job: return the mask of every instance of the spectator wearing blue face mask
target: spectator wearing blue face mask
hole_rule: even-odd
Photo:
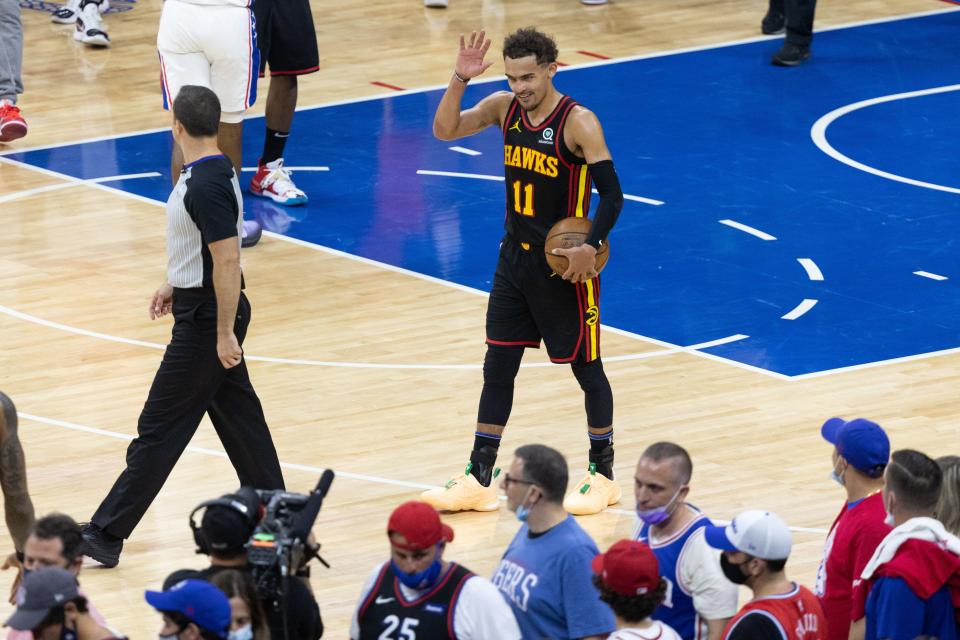
[[[634,538],[648,544],[658,559],[660,574],[668,583],[667,596],[651,617],[673,627],[684,640],[704,639],[719,640],[728,621],[737,611],[737,587],[724,576],[719,563],[719,552],[708,545],[704,537],[704,528],[712,524],[709,518],[685,500],[689,493],[693,465],[685,448],[670,442],[658,442],[648,447],[640,457],[635,471],[634,486],[637,514],[641,523]]]
[[[410,501],[398,506],[389,518],[387,530],[391,551],[391,559],[377,567],[366,581],[351,625],[350,638],[354,640],[385,638],[415,638],[474,640],[492,638],[515,640],[520,639],[520,632],[510,608],[491,583],[460,565],[443,559],[445,547],[455,537],[452,528],[442,523],[436,510],[425,502]]]
[[[559,452],[543,445],[526,445],[516,450],[514,460],[500,483],[507,497],[507,505],[522,523],[495,570],[492,581],[512,608],[524,638],[605,638],[617,628],[615,616],[593,585],[592,562],[599,552],[593,540],[564,509],[563,502],[569,480],[567,462]]]

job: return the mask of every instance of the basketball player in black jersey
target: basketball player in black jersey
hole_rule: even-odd
[[[505,73],[511,90],[492,93],[470,109],[460,110],[466,84],[494,64],[483,59],[490,45],[483,32],[471,34],[467,42],[462,35],[455,70],[435,115],[433,128],[436,138],[450,140],[470,136],[490,126],[499,126],[503,134],[506,194],[505,231],[486,314],[487,349],[474,445],[465,474],[452,480],[443,488],[425,492],[422,498],[440,510],[496,510],[499,502],[492,481],[499,471],[494,467],[501,436],[511,411],[515,379],[526,347],[538,348],[542,339],[553,363],[569,363],[584,393],[590,444],[588,473],[565,498],[564,505],[573,514],[596,513],[619,500],[622,491],[613,480],[613,397],[600,358],[599,277],[595,270],[595,256],[617,219],[624,199],[598,117],[553,87],[553,78],[557,71],[557,47],[551,38],[533,28],[524,28],[506,37],[503,50]],[[576,248],[555,250],[569,258],[569,267],[562,277],[555,277],[546,262],[543,245],[550,227],[564,216],[587,216],[593,182],[601,198],[587,242]]]

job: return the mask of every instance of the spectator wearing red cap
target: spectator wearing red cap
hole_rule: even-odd
[[[351,624],[350,639],[355,640],[386,638],[414,638],[476,640],[494,638],[501,640],[515,640],[521,637],[517,623],[509,606],[491,583],[460,565],[443,559],[445,545],[455,537],[452,528],[442,523],[436,510],[424,502],[411,501],[398,506],[390,516],[387,529],[391,550],[391,559],[376,568],[363,586],[358,607]]]
[[[665,600],[668,584],[659,574],[659,565],[656,557],[648,545],[634,540],[619,540],[605,553],[596,556],[592,564],[594,575],[593,581],[600,593],[600,599],[608,604],[616,616],[618,630],[611,634],[607,640],[681,640],[681,636],[673,629],[661,621],[651,620],[650,615]]]
[[[826,624],[819,601],[809,589],[788,579],[784,569],[792,547],[792,536],[785,522],[770,511],[748,510],[739,514],[726,526],[710,526],[705,529],[705,537],[708,544],[722,551],[720,559],[723,572],[733,583],[745,585],[751,589],[753,596],[729,622],[722,635],[722,640],[821,640],[825,638]]]
[[[826,538],[823,560],[820,566],[814,591],[820,600],[827,621],[826,640],[847,640],[852,620],[851,614],[853,587],[876,548],[892,528],[884,523],[886,512],[883,505],[883,474],[889,459],[890,451],[889,439],[883,429],[874,422],[860,418],[848,421],[832,417],[821,426],[821,436],[833,446],[831,478],[845,489],[846,499]]]

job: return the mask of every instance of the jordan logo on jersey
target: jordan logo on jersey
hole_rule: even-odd
[[[529,170],[551,178],[558,176],[558,158],[546,154],[535,149],[513,145],[504,144],[504,163],[508,166]]]
[[[514,130],[520,133],[522,132],[521,125],[521,120],[522,119],[518,118],[515,122],[508,130]]]

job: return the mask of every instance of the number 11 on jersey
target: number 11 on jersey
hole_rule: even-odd
[[[533,207],[534,187],[533,183],[522,184],[520,180],[513,181],[514,201],[514,208],[516,213],[532,217],[536,215]],[[523,205],[521,209],[521,200],[523,200]]]

